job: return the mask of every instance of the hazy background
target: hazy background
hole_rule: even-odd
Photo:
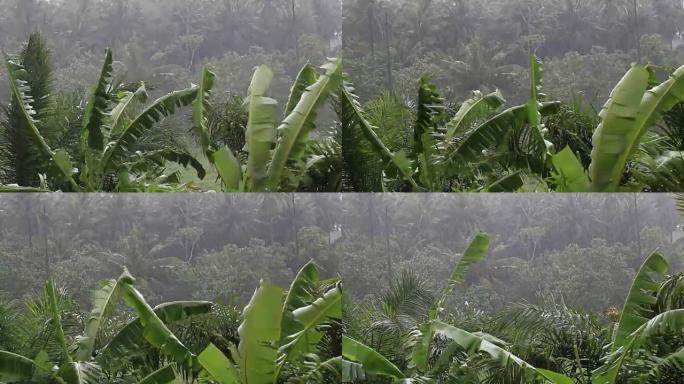
[[[232,304],[245,304],[262,276],[286,286],[300,267],[310,259],[317,261],[327,277],[342,275],[347,292],[358,299],[370,298],[388,287],[390,278],[408,269],[425,279],[430,289],[442,287],[459,256],[477,231],[485,231],[492,237],[491,251],[486,262],[470,270],[466,283],[454,297],[484,310],[496,310],[511,302],[534,301],[542,296],[562,298],[569,306],[595,311],[621,305],[633,276],[647,255],[657,248],[671,261],[673,274],[684,268],[684,228],[670,195],[662,194],[484,194],[290,194],[70,195],[55,194],[49,195],[0,195],[0,290],[15,298],[39,289],[49,275],[69,289],[85,304],[98,280],[117,277],[125,264],[138,279],[144,292],[153,301],[194,298],[213,299]]]
[[[334,211],[328,208],[338,206],[339,196],[332,195],[242,194],[181,194],[175,195],[73,194],[13,195],[0,195],[0,291],[14,299],[37,292],[49,276],[60,286],[66,287],[84,305],[90,304],[90,293],[101,279],[117,278],[125,265],[138,280],[138,284],[146,298],[155,303],[172,300],[203,299],[239,306],[246,304],[262,278],[286,287],[300,268],[312,258],[319,264],[324,278],[338,276],[339,253],[334,246]]]
[[[545,62],[545,94],[566,101],[578,97],[599,108],[632,62],[652,63],[661,70],[682,64],[682,27],[684,23],[684,8],[680,0],[344,0],[343,38],[346,68],[359,86],[358,91],[367,100],[382,93],[386,88],[398,90],[401,96],[415,98],[417,78],[425,74],[432,75],[439,88],[450,101],[463,100],[472,89],[488,90],[501,89],[507,98],[516,103],[526,99],[529,93],[528,71],[530,55],[536,52]]]
[[[484,194],[419,194],[415,195],[343,195],[349,209],[343,216],[344,243],[349,245],[339,257],[346,290],[358,300],[377,298],[389,285],[390,279],[405,270],[417,274],[431,292],[440,292],[460,255],[478,230],[486,232],[491,236],[491,250],[486,261],[470,270],[465,283],[451,297],[451,308],[461,308],[465,305],[483,311],[496,311],[514,302],[563,301],[571,308],[601,312],[612,306],[621,307],[635,273],[647,256],[658,247],[671,263],[671,273],[682,271],[684,264],[684,233],[671,196],[663,194]]]
[[[52,50],[59,91],[81,93],[88,90],[99,74],[105,48],[110,47],[114,52],[117,74],[128,82],[145,80],[149,86],[165,92],[187,86],[196,79],[199,67],[208,63],[218,74],[216,94],[246,92],[254,66],[269,63],[275,73],[274,95],[281,100],[300,66],[309,61],[316,65],[322,64],[325,58],[336,54],[341,44],[341,5],[339,0],[296,0],[294,16],[291,1],[266,0],[0,0],[0,49],[8,53],[17,52],[32,32],[42,32]],[[6,101],[7,87],[3,86],[2,91]]]

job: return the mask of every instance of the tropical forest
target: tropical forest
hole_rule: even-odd
[[[0,0],[0,384],[684,384],[684,0]]]
[[[258,198],[215,195],[198,199],[188,194],[161,200],[148,195],[74,195],[12,194],[0,200],[2,228],[0,251],[0,383],[81,384],[116,383],[208,383],[227,384],[250,383],[339,383],[341,379],[342,286],[337,266],[332,258],[325,216],[298,213],[308,207],[325,207],[330,201],[301,197],[293,201],[294,195],[262,195]],[[225,215],[243,218],[233,222],[222,220]],[[289,230],[293,224],[300,229],[296,232]]]
[[[495,195],[468,194],[453,198],[437,194],[410,198],[367,196],[366,225],[351,235],[367,250],[343,256],[342,273],[345,281],[342,352],[346,364],[343,369],[345,383],[449,383],[470,384],[547,383],[562,384],[684,383],[683,329],[682,217],[674,213],[682,208],[683,198],[664,195],[575,194],[571,195]]]

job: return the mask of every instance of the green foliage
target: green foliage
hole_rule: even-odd
[[[171,383],[182,377],[191,382],[200,376],[211,375],[222,383],[253,382],[275,383],[279,378],[296,379],[296,375],[311,378],[322,378],[322,372],[335,375],[337,370],[331,360],[311,365],[307,360],[325,358],[325,336],[342,315],[341,299],[342,293],[339,281],[319,281],[317,267],[312,262],[304,268],[288,293],[289,306],[284,307],[285,291],[264,281],[242,313],[242,324],[233,329],[239,339],[237,346],[227,345],[227,350],[220,350],[209,340],[189,340],[193,347],[192,351],[180,338],[197,337],[193,322],[217,309],[209,302],[170,302],[152,308],[134,286],[135,281],[126,269],[118,280],[104,282],[102,289],[95,292],[92,312],[85,326],[84,334],[75,338],[76,348],[68,348],[60,301],[53,283],[49,281],[45,287],[46,303],[54,330],[48,337],[54,338],[62,349],[63,361],[51,360],[52,356],[41,350],[33,359],[8,351],[0,351],[0,378],[7,383],[48,379],[63,384],[85,384],[98,383],[111,377],[118,377],[142,383]],[[111,337],[103,329],[113,325],[110,321],[118,308],[118,301],[125,303],[138,315]],[[108,341],[100,350],[95,348],[101,344],[98,340],[106,337]],[[281,320],[288,317],[287,326],[281,329]],[[223,355],[228,350],[234,363]],[[199,354],[194,353],[196,349],[205,351]],[[293,368],[302,365],[302,371]],[[322,292],[320,298],[314,291]],[[214,341],[219,342],[214,333]]]

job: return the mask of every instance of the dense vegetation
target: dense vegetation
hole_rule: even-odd
[[[286,195],[231,196],[227,195],[17,195],[0,198],[1,243],[0,248],[0,359],[0,382],[61,383],[127,383],[148,382],[171,383],[336,383],[340,381],[339,364],[341,349],[341,285],[327,237],[312,229],[318,219],[307,209],[315,203],[325,207],[326,201]],[[299,231],[281,230],[286,227],[303,228]],[[243,220],[225,221],[226,215]],[[126,269],[117,280],[109,280]]]
[[[263,280],[241,314],[234,308],[218,306],[208,302],[188,301],[164,303],[152,308],[134,286],[135,280],[126,269],[119,279],[101,282],[102,288],[94,292],[90,315],[83,315],[66,291],[57,289],[53,281],[49,279],[41,296],[27,299],[23,308],[17,302],[3,301],[0,305],[2,316],[2,342],[0,354],[0,381],[10,383],[16,382],[78,384],[113,383],[173,383],[212,382],[224,384],[260,382],[265,383],[290,382],[313,383],[338,383],[341,347],[339,321],[342,315],[340,282],[334,280],[320,281],[318,270],[314,263],[308,263],[297,275],[287,291]],[[120,302],[124,302],[132,311],[119,311]],[[84,329],[82,333],[75,333],[78,328]]]
[[[341,45],[340,2],[333,0],[270,2],[247,0],[185,2],[113,1],[10,1],[3,2],[3,36],[0,45],[5,52],[21,52],[6,58],[7,68],[0,71],[8,105],[0,131],[0,184],[31,188],[72,191],[238,190],[288,190],[334,191],[339,189],[338,146],[333,138],[331,113],[323,103],[335,85],[341,66],[336,60],[326,65],[326,57],[335,56]],[[321,80],[309,63],[324,64],[325,70]],[[195,167],[196,176],[169,163]],[[266,153],[278,142],[284,143],[272,156]],[[304,92],[313,83],[321,85],[314,93]],[[317,112],[321,112],[320,128],[314,132]],[[268,166],[269,183],[261,180]],[[153,103],[145,103],[150,95],[158,98]],[[280,100],[283,106],[278,108],[273,100]],[[192,117],[182,116],[186,110]]]
[[[153,69],[148,83],[121,72],[113,53],[127,50],[115,39],[104,39],[115,51],[107,49],[90,91],[63,91],[51,64],[52,55],[40,34],[33,34],[19,54],[6,58],[9,102],[0,131],[0,182],[3,190],[116,191],[120,192],[209,190],[235,192],[313,191],[318,192],[365,191],[557,191],[561,192],[678,191],[684,189],[682,126],[684,73],[679,52],[681,37],[677,27],[684,14],[684,6],[676,1],[551,2],[543,5],[535,1],[452,2],[432,1],[346,2],[344,9],[344,61],[324,57],[338,52],[333,41],[340,38],[340,31],[320,24],[334,19],[335,1],[313,1],[281,10],[271,2],[259,5],[246,1],[202,2],[198,11],[250,18],[262,22],[272,16],[281,17],[271,30],[290,37],[271,49],[291,55],[286,72],[262,56],[255,69],[232,66],[228,75],[218,63],[201,59],[210,45],[234,52],[245,52],[244,37],[219,43],[208,39],[222,28],[201,18],[178,39],[195,41],[185,72],[199,71],[192,86],[188,77],[172,86],[156,86]],[[319,71],[299,55],[307,30],[317,39],[331,41],[329,48],[318,47]],[[56,6],[42,3],[42,9],[17,4],[14,10],[25,16]],[[479,21],[453,29],[445,27],[464,17]],[[271,43],[257,32],[248,38],[263,47]],[[144,5],[125,1],[118,10],[125,13]],[[585,78],[599,80],[601,93],[582,83]],[[175,1],[171,7],[185,21],[184,7]],[[560,38],[581,27],[587,30],[565,41]],[[46,16],[39,30],[56,28]],[[612,64],[610,74],[591,72]],[[149,92],[161,94],[154,102],[147,102]],[[194,168],[195,176],[173,163]],[[55,7],[55,15],[67,12],[67,7]],[[179,57],[160,55],[175,64]],[[227,94],[222,88],[228,81],[232,88]],[[600,114],[594,109],[606,99]],[[182,116],[185,106],[192,118]],[[237,72],[241,82],[231,80]],[[86,0],[81,11],[90,9]]]
[[[345,303],[345,333],[343,337],[345,382],[386,382],[381,378],[388,378],[395,382],[443,383],[544,383],[567,384],[579,383],[608,384],[629,382],[650,383],[674,383],[680,381],[684,373],[684,360],[682,356],[682,294],[684,279],[681,274],[668,277],[668,262],[658,253],[653,253],[638,270],[623,306],[607,310],[605,315],[587,314],[573,309],[562,302],[547,302],[541,305],[512,304],[504,311],[494,315],[473,310],[467,305],[457,308],[443,306],[456,287],[463,282],[468,268],[485,259],[490,243],[487,235],[479,233],[465,251],[451,273],[441,293],[431,291],[420,278],[410,272],[404,272],[393,281],[389,290],[368,303],[360,304],[349,301]]]
[[[590,191],[678,191],[682,189],[681,114],[682,61],[680,28],[684,13],[681,1],[468,1],[350,1],[345,1],[343,26],[345,70],[357,87],[348,82],[345,92],[349,102],[341,120],[346,130],[343,141],[343,158],[351,190],[362,191]]]

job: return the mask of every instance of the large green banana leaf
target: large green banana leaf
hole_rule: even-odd
[[[644,324],[648,322],[652,315],[652,307],[657,303],[657,295],[660,288],[661,284],[665,279],[665,275],[668,269],[668,263],[657,251],[647,258],[637,273],[634,279],[628,295],[622,310],[622,313],[617,328],[611,351],[614,352],[626,345],[629,336]]]
[[[123,282],[122,287],[122,295],[125,302],[138,313],[140,324],[142,327],[142,335],[146,341],[160,350],[162,354],[168,356],[178,363],[185,367],[191,368],[195,366],[194,355],[169,329],[132,284]]]
[[[268,94],[273,77],[273,73],[267,66],[263,65],[257,68],[253,76],[249,90],[249,95],[245,101],[248,108],[249,114],[245,137],[246,141],[246,149],[248,153],[246,188],[250,191],[257,192],[266,190],[267,173],[269,162],[271,158],[271,151],[276,141],[276,115],[277,101],[269,97]]]
[[[111,99],[110,95],[111,93],[113,66],[113,58],[111,49],[106,49],[105,58],[98,81],[95,85],[87,103],[83,118],[83,126],[81,132],[81,151],[85,153],[90,150],[100,151],[104,150],[105,140],[105,133],[102,129],[109,123],[109,112]]]
[[[511,134],[515,128],[530,123],[530,118],[529,107],[525,105],[513,107],[508,109],[495,116],[473,129],[454,147],[449,156],[454,161],[471,161],[476,160],[481,157],[483,151],[496,147],[503,143]],[[543,116],[549,115],[557,112],[560,106],[560,102],[548,102],[542,104],[538,112]]]
[[[608,356],[605,364],[601,367],[593,372],[592,379],[592,384],[616,384],[620,383],[618,376],[624,364],[640,347],[646,343],[652,338],[681,332],[684,327],[684,309],[676,310],[665,312],[655,317],[644,323],[629,336],[623,345]],[[680,356],[675,354],[674,359]]]
[[[105,59],[101,71],[100,76],[91,93],[88,100],[83,117],[83,122],[80,134],[81,164],[81,179],[88,191],[94,191],[96,180],[100,177],[98,160],[99,161],[101,153],[104,149],[105,141],[105,132],[102,131],[110,122],[110,111],[113,64],[112,50],[107,49],[105,53]]]
[[[663,115],[669,111],[676,105],[684,100],[684,66],[675,71],[668,80],[654,88],[647,90],[652,76],[651,68],[636,63],[627,73],[612,92],[610,97],[600,114],[602,120],[593,137],[592,163],[590,167],[590,173],[593,191],[604,192],[616,191],[619,187],[626,164],[634,155],[647,131],[661,119]]]
[[[83,335],[77,339],[76,361],[89,361],[92,357],[95,346],[96,340],[100,332],[100,328],[105,317],[109,315],[115,309],[119,302],[121,285],[119,282],[132,283],[132,278],[126,271],[118,280],[110,280],[103,282],[102,288],[93,292],[93,308],[87,320]]]
[[[581,162],[577,158],[570,147],[566,148],[552,156],[551,160],[556,172],[555,179],[557,185],[556,192],[587,192],[590,187],[590,181]]]
[[[298,325],[298,329],[293,333],[286,337],[284,343],[279,349],[280,354],[278,368],[278,373],[282,368],[286,362],[295,360],[302,357],[303,355],[316,352],[316,346],[322,338],[324,334],[316,328],[332,320],[338,320],[342,318],[342,294],[341,285],[338,283],[335,287],[316,300],[310,305],[298,308],[293,313]]]
[[[242,166],[229,147],[225,146],[212,154],[212,161],[218,173],[223,185],[223,192],[237,192],[244,188],[243,181],[243,173]]]
[[[308,64],[301,69],[292,86],[290,92],[284,113],[285,118],[292,113],[301,99],[302,96],[310,86],[314,85],[318,79],[318,75],[315,66]]]
[[[112,172],[118,171],[118,166],[127,156],[130,149],[146,130],[150,129],[154,124],[175,113],[177,109],[191,104],[196,98],[198,91],[197,87],[192,87],[187,89],[173,92],[161,97],[147,107],[119,132],[113,133],[105,148],[101,162],[101,173]]]
[[[237,350],[238,355],[236,359],[239,367],[242,384],[273,384],[277,381],[276,372],[278,353],[277,345],[280,339],[284,294],[284,290],[263,280],[243,312],[243,320],[238,329],[240,340]]]
[[[477,233],[461,258],[453,269],[446,286],[436,306],[431,312],[431,319],[437,319],[437,313],[444,302],[452,292],[455,286],[463,282],[466,272],[474,265],[481,262],[486,258],[490,245],[490,240],[488,235],[484,233]]]
[[[222,384],[235,384],[239,383],[238,374],[237,370],[232,361],[225,356],[216,346],[210,343],[198,357],[198,361],[206,372],[215,380]]]
[[[119,135],[126,127],[135,111],[135,107],[140,103],[146,103],[149,97],[145,84],[142,83],[135,92],[125,91],[119,93],[118,103],[114,107],[110,113],[110,119],[111,125],[109,135],[110,137]]]
[[[267,174],[267,188],[271,191],[277,191],[288,163],[300,160],[309,140],[309,133],[315,128],[316,112],[334,90],[338,88],[341,78],[341,60],[336,58],[323,66],[325,73],[318,78],[315,83],[306,88],[293,110],[284,120],[277,129],[278,135],[276,146]],[[293,92],[293,97],[296,97],[296,92]]]
[[[101,350],[100,354],[108,359],[113,359],[122,358],[132,353],[139,352],[146,342],[143,334],[144,328],[139,317],[129,323],[115,335],[107,345]],[[208,313],[211,309],[212,303],[201,301],[182,301],[162,304],[154,308],[154,313],[165,324],[170,324],[195,316]]]
[[[544,159],[546,155],[550,150],[552,145],[544,137],[544,128],[542,122],[542,117],[541,110],[544,106],[541,104],[542,96],[542,76],[543,70],[542,63],[536,55],[532,55],[530,62],[530,79],[531,83],[530,92],[530,97],[527,104],[528,119],[530,127],[530,142],[526,152],[537,154]]]
[[[23,356],[6,351],[0,351],[0,382],[9,383],[29,380],[33,377],[35,370],[40,367],[33,362],[35,361]]]
[[[397,380],[407,378],[399,368],[376,351],[360,342],[343,335],[342,342],[342,352],[343,358],[362,365],[363,369],[366,374],[384,376]]]
[[[413,145],[412,158],[417,160],[419,168],[418,177],[423,186],[430,191],[436,190],[437,170],[433,168],[434,158],[436,155],[437,143],[434,137],[437,133],[437,120],[444,110],[444,100],[439,94],[436,87],[431,81],[430,76],[422,76],[419,82],[418,101],[416,109],[416,120],[414,126],[414,141]]]
[[[211,162],[213,160],[212,151],[213,153],[211,135],[207,126],[207,119],[206,112],[210,105],[210,100],[216,76],[214,73],[210,71],[207,67],[203,67],[200,77],[197,93],[197,97],[193,103],[193,129],[201,148]]]
[[[60,370],[60,375],[66,384],[101,384],[104,375],[100,366],[92,362],[71,362],[65,364]]]
[[[281,327],[281,345],[287,337],[299,331],[301,326],[295,318],[293,313],[296,309],[307,306],[311,302],[315,300],[314,294],[317,288],[320,276],[318,268],[314,262],[310,261],[298,271],[289,288],[283,306],[284,310]]]

